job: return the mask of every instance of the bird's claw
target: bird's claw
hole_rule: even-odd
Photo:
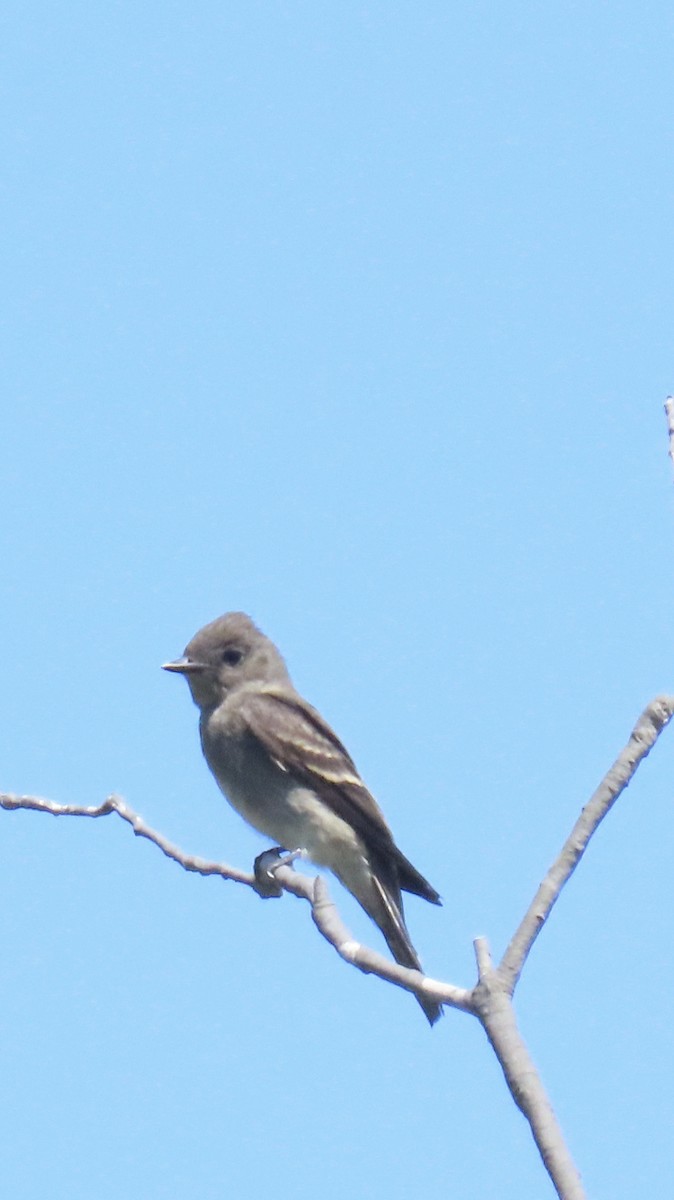
[[[304,852],[301,848],[290,851],[281,846],[269,848],[254,859],[254,874],[259,894],[265,898],[276,898],[282,895],[283,889],[280,884],[276,881],[275,874],[280,867],[291,865],[298,857],[302,857]]]

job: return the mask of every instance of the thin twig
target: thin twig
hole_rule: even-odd
[[[429,996],[443,1003],[466,1011],[470,1010],[470,990],[428,978],[421,972],[400,966],[355,940],[341,920],[323,879],[304,876],[289,866],[282,866],[275,871],[275,877],[286,891],[310,903],[316,927],[343,959],[365,973],[373,974],[410,992]],[[151,841],[170,859],[189,871],[206,876],[211,875],[241,883],[263,895],[254,876],[229,865],[208,860],[186,853],[148,825],[120,796],[112,795],[97,806],[62,804],[37,797],[0,794],[0,807],[10,811],[21,809],[40,811],[56,816],[102,817],[115,813],[131,826],[135,835]]]
[[[432,979],[419,971],[401,966],[355,940],[341,919],[336,906],[330,897],[326,881],[320,876],[314,880],[312,902],[312,917],[320,933],[335,948],[342,958],[366,974],[373,974],[416,995],[422,995],[463,1011],[473,1011],[472,991],[449,983]]]
[[[506,950],[499,969],[511,993],[515,988],[528,955],[562,890],[583,855],[592,836],[617,799],[633,777],[640,763],[647,755],[674,714],[674,696],[662,695],[652,701],[641,715],[626,745],[583,810],[561,851],[540,885],[532,902]]]
[[[257,890],[255,876],[228,865],[186,854],[157,831],[152,829],[121,797],[113,794],[97,806],[83,806],[72,804],[63,804],[37,797],[0,794],[0,808],[10,811],[20,809],[35,810],[57,816],[75,816],[98,818],[115,813],[132,827],[135,836],[146,839],[156,845],[166,857],[182,866],[185,870],[205,876],[213,875],[245,885]]]

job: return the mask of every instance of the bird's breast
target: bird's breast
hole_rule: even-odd
[[[276,763],[252,736],[229,736],[222,729],[210,728],[205,722],[201,729],[203,751],[208,764],[218,784],[231,805],[248,823],[275,843],[291,850],[301,847],[315,864],[330,868],[340,874],[340,865],[345,861],[362,860],[365,848],[351,825],[336,814],[328,804],[311,788],[300,782]]]

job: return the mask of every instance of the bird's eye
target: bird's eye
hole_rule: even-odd
[[[231,647],[229,647],[222,652],[222,662],[230,666],[235,666],[239,664],[243,656],[243,652],[241,650]]]

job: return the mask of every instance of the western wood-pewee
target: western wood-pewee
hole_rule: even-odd
[[[311,861],[332,871],[378,925],[396,961],[403,966],[422,969],[405,924],[401,890],[413,893],[435,904],[441,904],[439,895],[397,847],[382,812],[362,781],[350,755],[321,715],[294,689],[281,653],[244,613],[228,613],[202,628],[189,643],[182,658],[164,665],[167,670],[184,674],[199,710],[202,751],[215,778],[231,805],[255,828],[288,850],[301,849]],[[419,1002],[431,1025],[442,1015],[440,1003],[418,996]]]

